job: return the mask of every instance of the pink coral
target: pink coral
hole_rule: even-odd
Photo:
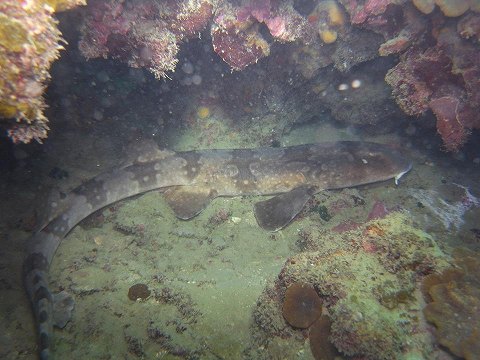
[[[269,55],[270,51],[270,46],[264,39],[254,26],[254,20],[251,15],[253,5],[249,5],[242,8],[236,8],[229,4],[224,4],[218,11],[211,29],[212,42],[214,50],[221,58],[235,70],[242,70],[249,65],[257,62],[262,58]],[[260,10],[256,7],[258,16],[260,17]]]
[[[228,30],[217,27],[212,27],[212,41],[215,52],[228,64],[235,70],[241,70],[251,64],[255,63],[262,58],[269,54],[270,48],[267,42],[256,31],[238,32],[234,30]]]
[[[271,0],[263,0],[261,1],[251,1],[242,7],[239,8],[237,12],[237,20],[240,22],[245,22],[254,19],[260,23],[264,23],[269,30],[272,36],[279,39],[283,39],[287,30],[288,15],[292,16],[294,13],[287,14],[285,11],[284,14],[280,15],[278,4],[272,6]]]
[[[146,67],[158,78],[166,76],[166,72],[175,69],[179,44],[185,40],[197,36],[208,24],[212,16],[213,7],[207,0],[175,2],[171,1],[161,4],[153,0],[131,1],[115,0],[103,1],[95,0],[88,3],[88,12],[83,29],[83,35],[79,45],[81,51],[87,58],[110,57],[123,61],[134,67]]]
[[[367,221],[375,220],[378,219],[382,219],[384,218],[391,212],[382,201],[377,200],[372,207],[367,217]]]
[[[392,91],[397,103],[403,111],[409,115],[419,115],[425,112],[429,107],[429,99],[433,92],[432,84],[434,88],[437,84],[434,82],[436,75],[437,69],[446,68],[449,64],[449,60],[435,49],[430,49],[424,52],[414,51],[410,51],[404,54],[399,63],[388,72],[385,78],[387,82],[393,89]]]
[[[429,105],[432,111],[435,115],[437,119],[437,129],[443,140],[447,150],[454,151],[458,149],[465,142],[469,132],[465,127],[465,123],[462,120],[461,101],[459,98],[452,96],[446,96],[434,99],[430,101]]]
[[[480,122],[475,114],[480,108],[480,50],[472,44],[462,39],[453,28],[448,27],[438,30],[437,44],[423,51],[412,49],[403,54],[399,63],[386,74],[386,81],[393,87],[393,94],[399,106],[409,115],[419,115],[428,110],[432,111],[437,119],[437,129],[444,143],[445,149],[449,151],[456,151],[465,143],[472,128],[480,128]]]
[[[191,0],[158,2],[154,0],[91,0],[88,6],[88,12],[83,29],[83,37],[79,44],[81,51],[87,58],[110,57],[123,61],[134,67],[147,67],[158,77],[165,76],[165,72],[175,69],[178,47],[181,42],[197,36],[210,24],[215,12],[215,18],[211,26],[212,43],[217,54],[234,69],[240,70],[270,54],[270,45],[261,34],[259,24],[264,24],[274,39],[283,42],[311,39],[313,30],[304,17],[295,10],[292,3],[288,1],[275,1],[267,0],[246,2],[241,5],[233,5],[230,1]]]
[[[379,49],[379,55],[384,56],[403,52],[416,40],[425,32],[426,25],[426,21],[422,15],[410,4],[402,4],[402,1],[386,0],[368,0],[363,2],[356,0],[341,0],[350,15],[352,24],[356,25],[383,35],[386,41]]]
[[[237,19],[240,21],[244,21],[248,20],[252,15],[257,21],[262,22],[269,18],[271,10],[271,0],[262,0],[260,1],[250,1],[237,11]]]
[[[392,37],[392,34],[397,33],[402,28],[401,15],[400,17],[402,11],[398,3],[393,0],[340,0],[349,14],[351,23],[366,29],[374,31],[383,35],[386,39]]]
[[[382,15],[386,12],[387,8],[390,4],[395,4],[395,2],[391,0],[367,0],[365,1],[351,0],[347,3],[347,10],[349,10],[352,24],[361,24],[367,22],[373,22],[377,18]]]
[[[235,70],[242,70],[247,66],[256,62],[270,53],[270,45],[260,33],[258,24],[264,23],[274,39],[283,42],[290,42],[300,39],[304,41],[308,39],[311,29],[307,21],[287,2],[272,2],[268,0],[251,1],[241,6],[236,7],[229,3],[224,3],[218,9],[211,30],[213,46],[216,53]]]
[[[201,1],[195,2],[184,2],[177,5],[177,9],[172,12],[176,15],[172,17],[172,21],[168,28],[180,39],[186,38],[188,39],[196,37],[206,28],[213,16],[213,7],[211,3],[205,0]]]
[[[275,2],[273,3],[269,0],[264,0],[260,1],[251,1],[238,11],[237,18],[242,21],[253,18],[260,23],[264,23],[273,37],[278,40],[287,42],[295,40],[302,36],[306,29],[305,28],[307,23],[304,18],[293,9],[289,3]]]
[[[458,151],[467,140],[471,129],[480,128],[480,120],[474,114],[480,110],[480,50],[474,42],[468,40],[474,37],[478,38],[480,30],[480,15],[473,13],[468,13],[460,19],[447,22],[441,11],[425,17],[411,3],[401,0],[340,0],[349,14],[353,25],[376,32],[384,37],[385,41],[378,49],[380,55],[400,54],[400,62],[388,72],[385,79],[392,88],[392,93],[398,105],[406,114],[416,116],[432,111],[437,120],[436,126],[444,144],[444,148],[449,151]]]

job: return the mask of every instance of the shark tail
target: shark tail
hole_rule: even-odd
[[[36,320],[40,359],[45,360],[49,359],[50,355],[51,339],[51,335],[53,331],[53,296],[48,285],[49,280],[48,275],[49,262],[46,257],[40,253],[30,253],[24,262],[23,269],[23,278],[28,297],[31,303],[33,312]]]
[[[49,232],[46,228],[31,237],[26,259],[23,264],[23,276],[24,286],[31,304],[36,321],[39,349],[40,360],[46,360],[50,358],[52,346],[53,326],[63,328],[70,319],[74,306],[74,302],[70,295],[63,291],[57,294],[52,293],[49,287],[49,267],[54,254],[65,234],[61,233]]]

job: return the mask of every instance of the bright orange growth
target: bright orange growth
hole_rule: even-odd
[[[210,108],[205,106],[202,106],[197,109],[197,114],[198,118],[203,119],[205,119],[210,116]]]
[[[333,30],[322,30],[324,31],[320,31],[319,34],[323,42],[327,44],[330,44],[336,41],[337,37],[337,32]]]
[[[385,231],[383,228],[376,224],[371,224],[373,225],[368,225],[365,230],[365,235],[382,237],[383,236],[385,235]]]
[[[345,21],[343,13],[338,4],[334,1],[329,1],[328,4],[328,9],[329,25],[336,26],[343,26]]]

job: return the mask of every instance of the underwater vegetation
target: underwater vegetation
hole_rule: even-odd
[[[427,327],[422,319],[422,303],[419,299],[418,280],[431,273],[440,272],[449,267],[447,257],[438,247],[433,238],[415,227],[411,219],[403,212],[393,211],[382,218],[366,222],[357,229],[338,234],[321,228],[310,229],[310,245],[308,250],[293,256],[286,261],[275,282],[267,286],[257,303],[257,307],[254,312],[253,336],[268,354],[275,353],[284,339],[296,339],[302,343],[305,337],[310,336],[310,346],[316,359],[323,359],[320,347],[325,347],[327,353],[332,354],[331,359],[337,354],[365,359],[400,359],[414,356],[426,358],[433,351]],[[252,349],[252,357],[264,358],[264,353]],[[324,314],[319,319],[319,310]],[[295,322],[297,316],[300,322]]]
[[[480,352],[480,344],[478,340],[480,335],[480,264],[479,253],[463,249],[457,249],[453,254],[455,267],[446,269],[439,273],[431,274],[424,279],[422,288],[427,304],[423,311],[427,320],[436,326],[436,336],[440,344],[446,347],[455,355],[469,360],[478,359]]]
[[[32,0],[28,1],[8,0],[1,0],[0,6],[0,125],[7,128],[9,137],[16,143],[20,142],[27,143],[33,140],[40,142],[47,137],[48,121],[44,114],[44,110],[46,106],[43,96],[47,81],[50,77],[49,70],[53,61],[59,57],[59,51],[63,49],[61,35],[54,17],[54,12],[67,10],[86,3],[85,0]]]
[[[480,127],[479,119],[474,114],[479,111],[480,89],[479,77],[480,73],[480,49],[478,44],[480,15],[479,3],[475,1],[413,1],[413,5],[407,1],[372,0],[363,2],[346,0],[342,2],[350,15],[352,23],[380,34],[387,40],[378,49],[380,56],[395,54],[400,55],[400,62],[388,72],[385,79],[392,88],[392,93],[401,109],[407,114],[417,116],[431,110],[437,118],[436,128],[443,141],[446,151],[457,151],[465,142],[471,129]]]
[[[178,61],[177,57],[180,43],[194,37],[198,37],[208,24],[212,16],[213,5],[207,0],[191,1],[172,1],[162,2],[150,0],[135,1],[111,0],[107,1],[96,0],[88,2],[88,14],[85,18],[82,30],[83,35],[79,45],[82,54],[88,59],[101,57],[105,58],[110,57],[126,63],[133,68],[146,67],[159,79],[166,76],[166,72],[174,70]]]
[[[80,50],[86,59],[111,58],[137,68],[146,68],[160,79],[176,69],[180,46],[203,33],[202,40],[213,46],[214,52],[234,70],[241,71],[264,58],[275,55],[276,61],[308,78],[330,65],[345,74],[358,64],[377,58],[395,55],[399,59],[391,62],[385,79],[397,104],[404,113],[423,121],[425,114],[434,114],[438,132],[447,151],[457,151],[466,143],[472,130],[480,128],[480,121],[476,115],[480,105],[480,50],[479,46],[480,18],[478,1],[454,0],[334,0],[302,2],[287,0],[236,1],[209,0],[158,1],[154,0],[91,0],[82,14]],[[47,122],[42,110],[45,106],[41,96],[44,90],[50,64],[58,55],[60,35],[52,16],[53,11],[71,8],[83,1],[39,1],[27,1],[28,6],[15,2],[1,2],[0,15],[13,19],[3,25],[0,48],[11,60],[1,66],[11,70],[3,75],[0,115],[18,120],[9,133],[15,143],[46,138]],[[338,100],[332,99],[328,106],[341,121],[357,111],[373,126],[384,126],[382,121],[368,113],[366,103],[350,110],[352,105],[338,107]],[[14,44],[25,43],[26,34],[35,34],[33,41],[36,46],[22,48]],[[371,94],[370,99],[385,92],[383,88]],[[274,49],[282,47],[288,50],[279,55]],[[16,28],[17,37],[5,36]],[[318,85],[318,95],[326,90]],[[358,95],[354,101],[362,101]]]

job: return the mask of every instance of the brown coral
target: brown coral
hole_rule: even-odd
[[[321,300],[314,288],[310,285],[302,283],[295,283],[287,289],[283,306],[283,315],[285,319],[291,326],[299,328],[307,328],[318,319],[321,314],[322,309],[321,304]]]
[[[425,317],[436,326],[437,330],[436,336],[440,344],[447,347],[454,355],[462,357],[468,360],[478,359],[480,355],[480,343],[478,339],[480,335],[480,265],[479,254],[459,249],[455,254],[456,262],[460,269],[447,269],[441,274],[427,276],[424,281],[424,289],[433,300],[426,305],[424,311]]]
[[[135,301],[139,299],[144,300],[148,298],[150,296],[151,292],[149,289],[147,285],[139,283],[134,285],[130,287],[128,292],[128,296],[130,300]]]
[[[310,327],[309,332],[310,347],[313,355],[316,360],[332,360],[339,356],[339,352],[337,350],[329,340],[330,336],[330,331],[332,322],[328,316],[323,315]]]

